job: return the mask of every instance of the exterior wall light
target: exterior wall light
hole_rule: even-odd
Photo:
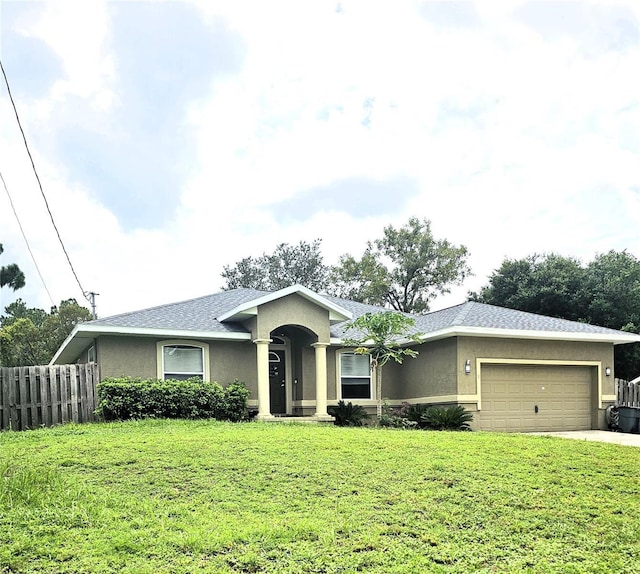
[[[465,374],[470,374],[471,370],[471,362],[470,360],[466,360],[465,364],[464,369]]]
[[[607,377],[611,375],[611,368],[607,366],[605,369],[605,374]]]

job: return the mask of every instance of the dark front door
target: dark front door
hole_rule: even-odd
[[[270,410],[271,414],[285,414],[286,412],[285,353],[283,350],[269,351],[269,371],[270,393]]]

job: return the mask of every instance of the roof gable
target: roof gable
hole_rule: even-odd
[[[349,311],[341,306],[301,285],[297,284],[292,286],[273,292],[262,295],[255,299],[244,302],[217,317],[218,321],[222,323],[230,321],[239,322],[258,314],[258,307],[268,303],[294,294],[298,295],[328,311],[331,325],[353,319],[353,314]]]

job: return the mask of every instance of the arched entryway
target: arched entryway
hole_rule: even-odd
[[[268,339],[256,339],[258,367],[258,418],[264,420],[272,420],[279,417],[297,415],[295,405],[303,398],[302,392],[303,386],[315,403],[314,417],[320,420],[331,419],[327,412],[327,380],[326,349],[329,343],[319,342],[317,334],[310,329],[301,325],[284,324],[270,331]],[[313,385],[312,396],[309,392],[309,385]]]

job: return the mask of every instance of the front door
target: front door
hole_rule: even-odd
[[[285,361],[285,350],[273,350],[269,352],[269,372],[270,394],[270,410],[271,414],[286,414],[286,384]]]

